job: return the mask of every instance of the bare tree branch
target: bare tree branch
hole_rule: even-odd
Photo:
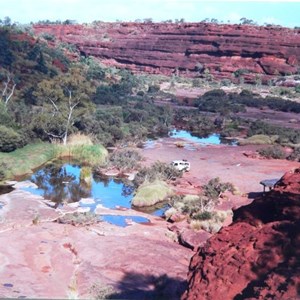
[[[4,101],[5,106],[7,105],[9,101],[12,97],[14,93],[16,85],[15,81],[14,80],[9,73],[7,73],[7,77],[6,82],[2,83],[4,84],[4,88],[2,92],[1,100]]]

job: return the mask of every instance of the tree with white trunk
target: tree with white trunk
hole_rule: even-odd
[[[9,101],[10,101],[14,94],[16,86],[16,83],[13,76],[10,72],[6,71],[2,74],[0,81],[2,82],[1,96],[1,102],[3,102],[6,107]]]
[[[34,94],[42,103],[42,110],[40,114],[37,118],[39,118],[39,124],[44,132],[46,133],[50,140],[61,140],[65,146],[69,135],[74,129],[73,125],[76,119],[86,111],[91,103],[90,96],[94,91],[94,89],[90,82],[86,80],[85,76],[79,68],[73,68],[66,74],[62,74],[50,79],[46,79],[39,83]]]

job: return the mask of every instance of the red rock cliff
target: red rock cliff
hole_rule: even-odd
[[[234,220],[231,226],[224,228],[209,240],[204,247],[199,249],[198,253],[192,258],[189,271],[189,287],[182,299],[226,300],[231,299],[300,299],[300,168],[292,172],[285,174],[274,190],[255,200],[249,205],[240,208],[234,212]]]
[[[199,23],[166,24],[160,23],[143,24],[139,23],[100,23],[96,25],[34,25],[34,31],[38,34],[44,32],[55,35],[59,40],[77,45],[82,54],[95,56],[108,65],[123,67],[136,71],[142,71],[169,75],[176,73],[191,77],[208,75],[207,69],[216,79],[227,78],[232,79],[232,72],[242,73],[246,80],[255,80],[258,76],[265,81],[277,75],[294,74],[298,72],[300,64],[300,30],[295,30],[279,27],[266,27],[239,25],[222,25]]]

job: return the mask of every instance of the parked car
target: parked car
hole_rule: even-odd
[[[172,161],[171,165],[178,170],[183,171],[190,171],[190,162],[189,162],[186,160],[175,160],[173,161]]]

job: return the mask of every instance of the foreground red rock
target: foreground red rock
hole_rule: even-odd
[[[137,23],[102,23],[91,25],[34,25],[34,30],[36,34],[47,33],[56,36],[60,41],[75,44],[83,55],[91,55],[100,59],[105,64],[134,70],[166,75],[177,74],[192,77],[198,77],[200,72],[204,76],[204,69],[208,70],[210,74],[219,79],[225,78],[236,80],[232,77],[232,73],[237,72],[236,77],[242,76],[247,80],[254,82],[259,76],[264,81],[282,75],[295,74],[299,68],[300,46],[300,37],[299,30],[280,27],[243,26],[239,25],[196,23],[168,24],[149,23],[145,24]]]
[[[122,228],[102,222],[96,225],[83,227],[76,227],[66,224],[60,224],[53,222],[63,212],[46,206],[41,197],[34,196],[24,191],[17,190],[8,194],[0,196],[0,200],[4,205],[0,212],[0,298],[61,298],[75,297],[89,299],[93,296],[91,292],[91,286],[96,285],[101,288],[111,285],[117,298],[141,299],[155,297],[179,298],[185,286],[186,280],[186,273],[191,255],[191,251],[171,241],[166,235],[168,231],[166,222],[159,218],[148,216],[151,221],[150,225],[135,224]],[[122,214],[122,211],[110,211],[114,214]],[[135,215],[143,214],[136,212],[131,213]]]
[[[249,205],[240,208],[234,212],[233,224],[224,228],[207,242],[205,246],[199,249],[198,253],[193,256],[189,270],[189,286],[182,299],[211,299],[215,300],[222,299],[300,299],[300,293],[300,207],[300,167],[294,171],[284,175],[274,190],[255,200]]]

